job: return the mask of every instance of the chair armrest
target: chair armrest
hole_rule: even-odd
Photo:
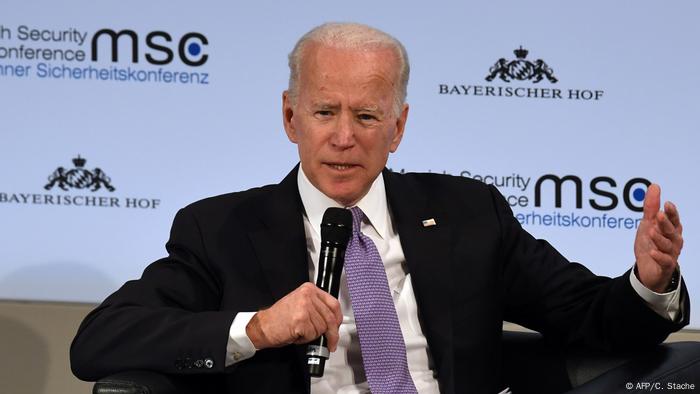
[[[111,375],[97,381],[93,387],[93,394],[183,394],[208,392],[207,387],[211,386],[212,382],[208,382],[200,377],[189,375],[169,375],[157,372],[140,370],[134,370],[132,371],[125,371]],[[209,379],[214,376],[208,375]]]
[[[570,392],[571,394],[618,393],[641,393],[646,392],[685,393],[694,392],[700,388],[700,342],[678,342],[663,344],[646,351],[628,355],[626,359],[600,355],[576,356],[575,368],[570,373],[574,379],[589,379],[593,374],[597,376],[585,382]],[[606,370],[600,366],[614,366]],[[609,362],[614,359],[614,363]]]
[[[673,387],[667,384],[687,385],[678,388],[678,392],[691,392],[700,388],[700,342],[681,342],[662,344],[639,352],[617,353],[603,353],[585,349],[570,349],[566,351],[548,346],[540,334],[529,332],[516,332],[504,331],[503,336],[503,365],[504,380],[514,393],[556,393],[569,392],[573,394],[623,393],[648,392],[654,387],[642,385],[647,384],[663,387],[654,391],[674,392]],[[633,383],[633,389],[627,389],[627,383]],[[694,384],[694,388],[687,387]]]

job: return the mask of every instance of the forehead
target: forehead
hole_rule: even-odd
[[[381,94],[393,93],[398,77],[398,60],[394,51],[389,48],[358,49],[354,48],[339,48],[312,43],[305,50],[300,69],[300,91],[333,92],[340,90],[350,92],[350,91]]]

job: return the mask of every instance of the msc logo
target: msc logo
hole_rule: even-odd
[[[561,177],[552,174],[548,174],[539,178],[534,185],[535,201],[534,205],[539,208],[542,204],[542,185],[549,180],[553,185],[555,208],[561,208],[562,204],[562,190],[565,182],[570,182],[574,187],[574,192],[576,208],[582,208],[583,200],[582,188],[583,187],[581,178],[573,175],[569,175]],[[597,197],[588,200],[588,202],[593,209],[604,211],[608,211],[616,208],[619,202],[619,198],[614,189],[617,187],[617,182],[612,178],[604,176],[592,178],[589,184],[590,192]],[[622,199],[626,207],[632,211],[637,212],[643,212],[643,203],[646,191],[651,182],[644,178],[633,178],[626,182],[623,188]]]
[[[131,49],[131,63],[139,63],[139,36],[135,31],[126,29],[118,32],[110,29],[101,29],[93,35],[91,43],[91,61],[98,61],[98,43],[106,43],[110,44],[112,62],[118,62],[120,49],[119,42],[125,42],[121,48]],[[183,35],[177,42],[177,55],[184,64],[195,67],[205,64],[209,56],[203,52],[203,47],[208,45],[208,40],[202,33],[191,32]],[[146,34],[145,44],[148,49],[144,57],[147,62],[154,65],[167,65],[173,61],[175,54],[170,45],[173,41],[173,37],[169,33],[162,31],[154,31]]]
[[[545,76],[551,83],[555,83],[559,80],[553,75],[553,69],[546,64],[543,60],[537,59],[534,63],[525,59],[529,51],[521,47],[513,51],[517,59],[508,61],[504,58],[500,58],[489,70],[489,74],[485,79],[490,82],[497,76],[504,81],[510,83],[511,79],[520,80],[532,80],[533,83],[539,83]]]
[[[93,192],[98,190],[102,187],[106,188],[108,191],[112,192],[116,189],[111,185],[111,180],[100,168],[96,168],[92,171],[83,168],[87,160],[79,156],[71,160],[75,167],[66,171],[63,167],[59,167],[48,177],[49,183],[43,187],[48,191],[56,185],[63,190],[68,191],[69,187],[77,189],[83,189],[90,188]]]

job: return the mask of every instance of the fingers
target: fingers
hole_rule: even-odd
[[[650,237],[658,250],[664,253],[670,254],[674,254],[674,246],[673,241],[657,231],[656,229],[652,228],[650,231]]]
[[[648,187],[644,201],[643,208],[643,218],[646,219],[653,220],[656,214],[660,209],[660,187],[656,184],[652,184]]]
[[[342,321],[339,302],[333,297],[309,282],[301,286],[300,290],[303,298],[299,315],[298,325],[306,329],[303,336],[302,334],[295,343],[305,343],[317,338],[330,330],[333,337],[333,332],[337,343],[338,327]],[[340,315],[340,320],[336,317]]]
[[[319,290],[321,295],[321,299],[323,302],[324,306],[323,310],[328,313],[325,315],[327,327],[325,333],[328,343],[328,347],[330,351],[335,351],[339,340],[339,327],[343,319],[339,301],[334,297],[329,294]]]
[[[313,302],[316,311],[321,314],[321,315],[328,326],[339,326],[342,322],[342,314],[339,301],[334,297],[320,289],[314,285],[309,283],[309,297]]]
[[[339,301],[334,297],[326,292],[320,291],[323,301],[332,313],[333,315],[333,320],[335,324],[339,326],[342,323],[343,317]]]
[[[312,298],[314,305],[313,315],[318,319],[313,321],[316,329],[316,333],[311,340],[325,334],[327,341],[327,345],[330,351],[335,351],[339,338],[339,326],[342,321],[342,314],[340,311],[340,305],[337,299],[317,288],[317,296]]]
[[[676,268],[676,261],[671,255],[662,252],[658,250],[650,250],[650,254],[652,258],[664,271],[670,272]]]
[[[643,216],[646,221],[651,224],[648,234],[653,243],[660,252],[669,253],[677,258],[683,245],[682,233],[682,227],[679,214],[676,206],[671,202],[664,203],[664,211],[660,211],[660,187],[656,184],[652,184],[648,187],[644,202]]]
[[[656,219],[657,225],[660,231],[666,236],[670,236],[675,234],[675,226],[671,222],[667,215],[663,212],[659,211],[656,215]]]
[[[682,233],[682,225],[680,219],[679,213],[677,207],[672,202],[668,201],[664,204],[664,211],[669,220],[678,231]]]
[[[328,324],[324,312],[320,310],[314,305],[304,312],[300,313],[299,318],[296,322],[295,326],[297,331],[297,336],[294,343],[301,344],[306,343],[322,335],[327,330]],[[315,304],[314,300],[310,300],[311,303]]]
[[[659,239],[659,236],[652,236],[654,242],[662,251],[673,254],[677,257],[679,255],[683,245],[682,228],[677,210],[672,203],[667,203],[664,207],[670,211],[658,212],[656,216],[656,224],[651,228],[664,238],[670,242],[671,251],[669,251],[669,242]]]

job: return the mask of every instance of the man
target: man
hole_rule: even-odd
[[[176,216],[167,248],[170,256],[147,267],[141,279],[127,283],[84,319],[71,349],[72,368],[78,377],[92,380],[121,370],[144,369],[183,374],[207,374],[229,392],[349,392],[494,393],[504,389],[500,374],[501,325],[504,319],[524,325],[563,345],[581,344],[604,349],[636,348],[655,344],[688,323],[688,296],[678,278],[678,259],[683,243],[678,211],[670,202],[660,210],[660,189],[650,185],[634,247],[636,262],[634,270],[614,279],[597,277],[577,263],[569,263],[546,242],[536,240],[523,230],[496,189],[468,179],[431,174],[395,174],[384,169],[389,153],[396,151],[402,139],[408,113],[405,100],[409,69],[405,48],[394,38],[367,26],[352,24],[325,24],[304,35],[290,55],[290,84],[283,96],[283,120],[288,139],[298,145],[300,164],[279,184],[206,199],[184,208]],[[382,278],[362,279],[365,272],[347,265],[338,300],[311,285],[317,273],[321,215],[330,206],[352,208],[354,233],[347,250],[359,242],[365,244],[367,256],[379,255]],[[305,363],[306,344],[324,333],[332,352],[323,378],[309,378]],[[392,363],[385,365],[373,354],[376,339],[393,330],[390,342],[377,344],[392,351]],[[372,301],[387,296],[394,307],[367,309],[361,298]],[[366,318],[375,311],[383,323]]]

